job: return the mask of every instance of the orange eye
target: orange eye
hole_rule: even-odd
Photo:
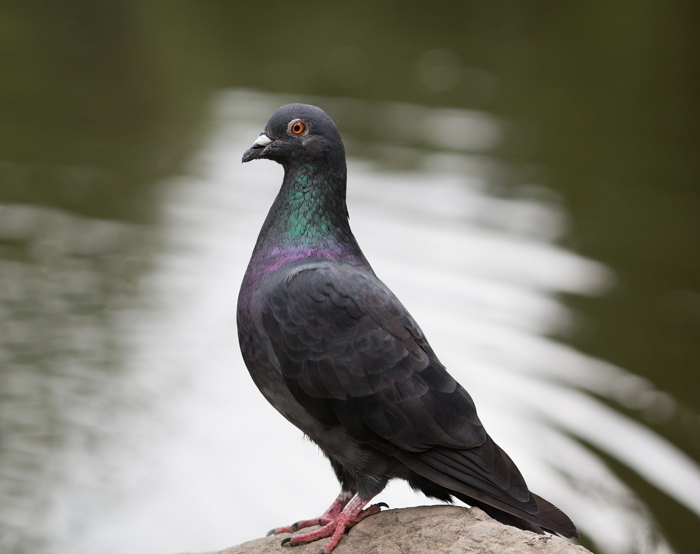
[[[306,127],[304,123],[298,120],[294,121],[293,120],[290,124],[289,129],[293,134],[298,135],[302,134],[305,131]]]

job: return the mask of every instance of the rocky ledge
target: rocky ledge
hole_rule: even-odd
[[[468,554],[591,554],[587,549],[553,536],[539,535],[504,525],[492,519],[480,509],[441,505],[387,510],[366,519],[350,530],[335,550],[333,554],[424,554],[429,553]],[[283,547],[279,544],[286,535],[279,535],[253,540],[212,554],[316,554],[327,539],[296,547]]]

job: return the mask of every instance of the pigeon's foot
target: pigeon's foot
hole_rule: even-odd
[[[382,507],[389,507],[383,503],[373,505],[368,508],[364,508],[371,498],[366,499],[356,496],[352,501],[348,503],[342,511],[329,521],[323,525],[320,529],[286,538],[282,541],[282,545],[294,546],[311,542],[330,536],[330,539],[319,552],[319,554],[330,554],[338,544],[340,540],[345,532],[368,516],[378,513]]]
[[[302,529],[317,525],[324,526],[336,518],[342,511],[354,495],[354,492],[342,490],[341,492],[328,509],[321,516],[311,519],[298,521],[291,525],[275,528],[268,532],[267,536],[275,534],[292,533]]]

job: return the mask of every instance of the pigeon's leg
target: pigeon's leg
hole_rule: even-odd
[[[319,554],[330,554],[337,545],[345,532],[368,516],[378,513],[385,504],[381,503],[373,505],[365,509],[365,507],[371,500],[371,498],[363,498],[358,495],[346,505],[344,509],[333,519],[317,530],[289,537],[282,541],[282,545],[288,545],[293,546],[308,543],[329,536],[331,537],[327,544],[322,548]]]
[[[321,516],[307,520],[299,521],[291,525],[275,528],[269,531],[267,535],[296,532],[301,529],[317,525],[325,525],[337,517],[355,494],[355,491],[341,490],[341,492],[331,505]]]

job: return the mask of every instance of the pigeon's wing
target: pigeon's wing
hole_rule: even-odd
[[[371,443],[378,440],[405,451],[418,452],[436,446],[456,448],[473,448],[483,444],[487,436],[479,420],[471,397],[447,372],[437,359],[415,322],[391,291],[374,276],[358,269],[337,264],[325,264],[298,268],[273,290],[263,311],[263,322],[269,336],[287,386],[295,397],[313,417],[327,426],[342,425],[358,442]]]
[[[530,492],[520,472],[508,456],[487,434],[477,416],[474,403],[467,391],[449,375],[435,355],[417,324],[391,291],[373,275],[361,269],[333,263],[299,266],[271,291],[263,310],[263,324],[269,336],[286,384],[294,397],[317,420],[328,427],[341,426],[358,442],[367,444],[395,457],[422,477],[447,489],[468,502],[474,499],[535,522],[543,528],[571,536],[569,519],[556,508]]]

